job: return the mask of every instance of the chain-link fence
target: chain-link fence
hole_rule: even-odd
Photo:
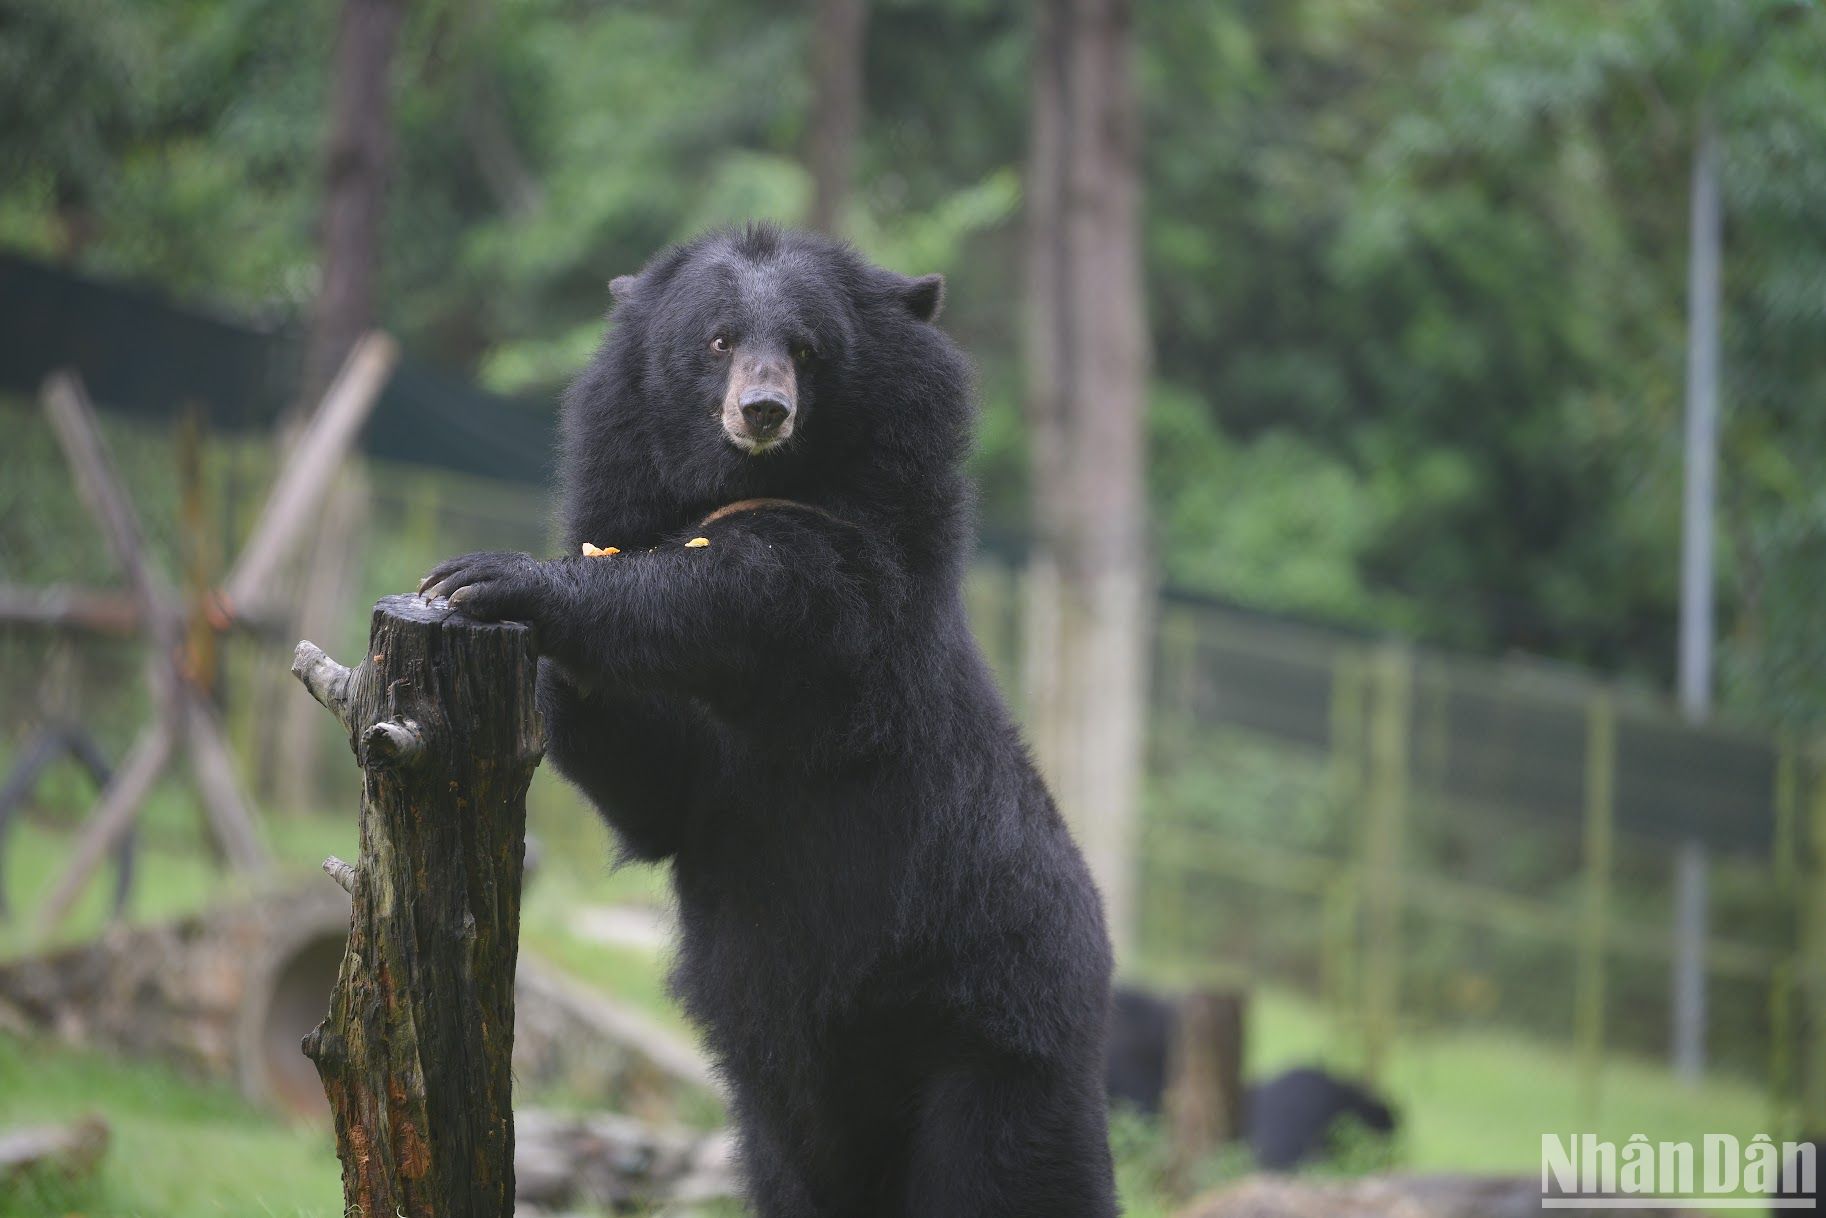
[[[1826,1117],[1826,763],[1816,742],[1683,723],[1658,701],[1542,664],[1477,662],[1167,594],[1158,611],[1143,829],[1137,861],[1141,899],[1137,969],[1173,981],[1221,978],[1293,987],[1325,1001],[1341,1048],[1372,1069],[1404,1028],[1498,1023],[1575,1046],[1595,1078],[1605,1051],[1667,1052],[1674,959],[1674,855],[1686,842],[1702,845],[1711,863],[1707,927],[1701,947],[1711,1060],[1767,1079],[1784,1113]],[[366,603],[411,585],[435,559],[471,548],[544,548],[550,536],[549,502],[532,488],[371,462],[344,613],[321,643],[340,655],[362,646]],[[114,756],[146,712],[139,681],[140,647],[129,639],[14,625],[0,630],[0,712],[9,742],[43,719],[79,718]],[[134,459],[122,460],[168,570],[218,563],[244,529],[272,467],[271,450],[252,441],[212,444],[203,480],[217,540],[202,549],[180,529],[166,439],[122,433]],[[84,530],[61,464],[24,409],[8,430],[43,459],[20,463],[6,530],[5,581],[108,583],[106,561],[75,558]],[[273,664],[275,637],[226,637],[214,681],[236,746],[256,786],[274,742],[261,740],[262,699],[302,696]],[[1018,703],[1021,603],[1019,558],[992,547],[981,556],[967,589],[972,617],[999,676]],[[337,735],[314,715],[316,771],[333,774]],[[315,803],[310,792],[266,790],[267,806]],[[82,779],[64,775],[51,792],[80,807]]]

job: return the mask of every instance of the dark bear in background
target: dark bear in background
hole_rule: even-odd
[[[1124,1105],[1146,1116],[1158,1116],[1162,1110],[1168,1079],[1169,1059],[1176,1033],[1177,1014],[1172,1003],[1148,991],[1129,985],[1114,986],[1106,1068],[1106,1090],[1112,1106]]]
[[[1098,896],[1001,700],[966,623],[959,584],[972,544],[970,494],[961,471],[973,416],[967,362],[936,325],[942,281],[895,275],[824,239],[761,227],[710,235],[659,255],[636,277],[616,281],[612,331],[563,404],[563,524],[571,558],[479,553],[440,564],[420,589],[475,617],[532,621],[542,650],[540,693],[552,761],[602,809],[628,857],[670,863],[682,936],[672,984],[730,1081],[751,1198],[762,1216],[1107,1216],[1115,1214],[1102,1079],[1111,962]]]
[[[1396,1113],[1383,1099],[1361,1086],[1317,1068],[1292,1069],[1250,1088],[1245,1101],[1247,1137],[1258,1168],[1282,1172],[1329,1157],[1346,1123],[1353,1121],[1374,1135],[1393,1135],[1398,1123]]]
[[[1329,1157],[1343,1121],[1353,1120],[1371,1134],[1392,1135],[1399,1123],[1396,1114],[1385,1101],[1361,1086],[1316,1068],[1297,1068],[1250,1087],[1244,1098],[1244,1134],[1259,1168],[1281,1171]],[[1114,988],[1105,1081],[1111,1105],[1124,1105],[1150,1117],[1163,1113],[1178,1027],[1178,1011],[1170,1000],[1138,987],[1120,984]]]

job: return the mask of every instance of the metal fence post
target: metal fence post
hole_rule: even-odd
[[[1408,795],[1412,656],[1402,647],[1391,645],[1379,649],[1373,664],[1373,712],[1368,727],[1368,767],[1362,864],[1367,941],[1364,953],[1364,1035],[1366,1076],[1375,1080],[1383,1068],[1397,1028],[1402,968],[1401,933],[1403,906],[1400,882],[1402,834]]]
[[[1806,1004],[1801,1041],[1805,1072],[1801,1101],[1803,1127],[1811,1131],[1826,1127],[1826,740],[1817,745],[1813,797],[1808,829],[1808,859],[1812,881],[1800,904],[1803,924],[1799,938],[1798,979]]]
[[[1590,699],[1587,710],[1583,863],[1583,911],[1579,929],[1576,1033],[1581,1071],[1582,1100],[1589,1123],[1594,1123],[1600,1106],[1605,1012],[1605,956],[1608,938],[1607,921],[1612,862],[1615,755],[1615,709],[1610,692],[1601,690]]]
[[[1339,808],[1347,811],[1361,796],[1364,767],[1363,747],[1365,708],[1365,667],[1359,652],[1350,648],[1339,648],[1334,659],[1329,713],[1330,765],[1333,794]]]

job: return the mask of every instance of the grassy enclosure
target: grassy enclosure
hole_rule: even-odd
[[[485,850],[421,809],[484,794],[533,758],[529,723],[499,762],[447,749],[440,775],[417,769],[452,673],[343,685],[337,664],[315,667],[326,706],[354,687],[385,748],[326,715],[286,671],[298,638],[373,674],[414,649],[369,646],[369,607],[466,551],[554,551],[553,471],[593,462],[667,521],[759,493],[827,512],[844,556],[801,574],[787,545],[747,574],[821,580],[864,557],[962,591],[971,628],[1094,882],[1162,1117],[1116,1111],[1110,1131],[1125,1212],[1141,1218],[1213,1218],[1195,1192],[1255,1173],[1242,1085],[1313,1064],[1398,1110],[1392,1139],[1369,1116],[1317,1140],[1289,1195],[1343,1205],[1315,1176],[1536,1175],[1545,1133],[1671,1141],[1826,1133],[1826,48],[1826,6],[1782,0],[1203,2],[814,0],[798,6],[525,0],[0,0],[0,780],[79,740],[1,815],[0,1215],[423,1213],[405,1195],[464,1199],[457,1161],[505,1208],[505,968],[519,916],[522,1148],[582,1132],[626,1161],[605,1179],[692,1179],[730,1216],[724,1109],[668,984],[669,877],[616,862],[613,835],[546,764],[526,800],[535,871],[516,910],[516,836]],[[783,1171],[756,1173],[759,1193],[1045,1189],[1043,1156],[982,1172],[921,1156],[954,1088],[986,1085],[969,1014],[896,1027],[898,1070],[780,1071]],[[765,1062],[873,1049],[868,1001],[799,1037],[803,994],[843,1002],[846,958],[894,974],[901,950],[841,951],[851,832],[892,888],[900,828],[843,804],[829,813],[830,866],[792,879],[731,997],[710,1003]],[[665,771],[745,760],[691,669],[728,640],[711,628],[650,672],[652,722],[601,740],[603,782],[626,781],[652,740],[707,728]],[[273,1061],[341,943],[342,895],[313,869],[328,854],[357,921],[326,1053],[340,1135],[282,1114]],[[929,797],[972,748],[946,745],[907,760],[905,818],[978,812],[995,828],[936,865],[1040,861],[1031,821],[1002,826],[977,774]],[[1067,912],[1096,961],[1088,900],[1064,899],[1048,884],[1006,883],[946,942],[1009,942]],[[642,615],[609,583],[573,600],[611,685],[650,626],[696,622],[688,604]],[[113,1133],[104,1159],[9,1181],[9,1132],[95,1114]],[[1040,950],[1060,988],[1010,986],[994,1019],[1086,1024],[1070,1071],[1091,1068],[1081,961]],[[968,563],[910,536],[898,513],[949,529],[957,459],[976,489]],[[991,701],[972,667],[900,734],[947,727]],[[743,803],[822,807],[768,758],[741,786]],[[549,591],[551,571],[507,559],[467,602]],[[899,608],[866,618],[871,656],[935,641]],[[887,503],[890,478],[843,478],[828,436],[848,462],[936,463]],[[581,1187],[588,1167],[540,1144],[519,1176]],[[718,586],[734,639],[768,600]],[[766,843],[718,872],[736,909]],[[660,254],[721,228],[715,268]],[[771,968],[754,967],[800,896],[807,912]],[[1096,1150],[1092,1097],[1074,1085],[1077,1146]],[[574,383],[606,329],[612,354],[610,374]],[[483,1060],[491,1105],[447,1083]],[[336,1153],[380,1167],[339,1191]],[[819,691],[817,662],[772,675]],[[967,458],[926,439],[969,427]],[[689,562],[743,553],[700,537]],[[561,429],[561,400],[601,416]],[[1050,1160],[1101,1177],[1099,1154]]]
[[[89,1192],[37,1197],[18,1213],[52,1215],[76,1210],[171,1215],[211,1212],[327,1216],[340,1212],[334,1151],[324,1130],[291,1126],[251,1107],[230,1089],[185,1078],[166,1068],[0,1036],[0,1122],[33,1124],[103,1110],[116,1125],[117,1143],[102,1177]],[[1394,1162],[1411,1169],[1531,1172],[1535,1166],[1540,1128],[1559,1128],[1582,1086],[1580,1063],[1566,1048],[1502,1028],[1449,1032],[1418,1028],[1398,1035],[1387,1081],[1409,1121]],[[680,1018],[665,996],[663,954],[604,945],[578,932],[578,912],[600,904],[661,903],[664,892],[651,871],[607,869],[607,837],[550,776],[536,778],[530,816],[553,861],[528,889],[523,929],[526,948],[669,1022]],[[1604,1105],[1591,1130],[1608,1137],[1693,1138],[1706,1131],[1749,1133],[1767,1121],[1766,1099],[1756,1080],[1720,1075],[1695,1090],[1647,1058],[1624,1056],[1609,1063]],[[1280,986],[1257,989],[1248,1062],[1253,1073],[1333,1058],[1339,1042],[1329,1013],[1312,999]],[[150,845],[138,901],[146,916],[184,912],[212,898],[214,885],[208,869],[191,866],[186,850]],[[1166,1215],[1160,1135],[1139,1120],[1122,1120],[1117,1129],[1125,1202],[1136,1215]],[[282,821],[274,834],[275,852],[302,876],[323,853],[352,853],[352,822],[319,814]],[[8,861],[8,887],[26,901],[62,856],[62,835],[36,827],[20,838]],[[1214,1183],[1243,1169],[1241,1162],[1218,1159],[1200,1169]],[[71,928],[78,935],[102,924],[100,901]],[[570,1101],[561,1093],[525,1096],[529,1102],[560,1106]]]
[[[1377,946],[1350,933],[1358,907],[1338,902],[1363,872],[1362,770],[1341,745],[1352,726],[1327,719],[1308,743],[1298,716],[1267,732],[1207,701],[1170,653],[1184,618],[1165,634],[1140,863],[1145,917],[1133,973],[1161,984],[1244,984],[1254,997],[1247,1059],[1254,1075],[1313,1061],[1357,1070],[1373,1051],[1406,1122],[1393,1162],[1417,1170],[1531,1171],[1541,1129],[1561,1127],[1571,1113],[1600,1135],[1675,1138],[1767,1128],[1793,1099],[1769,1034],[1769,977],[1756,950],[1778,961],[1796,927],[1794,894],[1753,859],[1723,863],[1717,893],[1720,934],[1749,944],[1750,972],[1715,974],[1717,1069],[1700,1087],[1680,1082],[1655,1061],[1664,1047],[1665,958],[1612,948],[1599,1074],[1579,1033],[1579,937],[1546,911],[1577,906],[1585,890],[1579,810],[1555,821],[1451,804],[1426,777],[1425,739],[1411,746],[1418,775],[1407,828],[1397,1006],[1380,1013],[1364,1005],[1361,973]],[[48,1121],[100,1109],[116,1121],[117,1147],[89,1193],[38,1197],[31,1211],[335,1213],[335,1166],[325,1135],[251,1110],[238,1096],[167,1070],[6,1038],[0,1046],[0,1122]],[[664,878],[648,868],[613,869],[603,826],[552,773],[539,773],[530,792],[530,825],[545,861],[528,891],[522,927],[527,950],[681,1028],[665,989],[663,951],[604,944],[582,931],[579,912],[613,904],[664,908]],[[409,584],[442,553],[473,547],[541,545],[545,525],[536,496],[480,482],[460,488],[405,471],[372,469],[366,479],[374,513],[336,649],[358,653],[369,600]],[[15,728],[42,713],[47,653],[61,683],[57,696],[117,750],[140,712],[134,646],[71,640],[52,646],[15,632],[5,638],[0,678]],[[32,510],[7,513],[7,579],[108,581],[106,565],[85,549],[80,513],[33,411],[8,406],[6,428],[40,455],[15,492]],[[165,783],[145,810],[132,919],[185,914],[224,894],[221,877],[197,846],[197,814],[182,784]],[[277,858],[302,875],[324,854],[352,856],[354,765],[328,716],[316,716],[318,791],[263,818]],[[7,840],[5,887],[13,910],[30,911],[57,872],[91,789],[67,766],[48,775],[27,818]],[[172,567],[194,560],[177,542],[167,435],[112,425],[155,536]],[[206,446],[205,491],[219,540],[229,538],[270,463],[260,444],[220,437]],[[970,583],[972,615],[1005,684],[1019,696],[1015,569],[988,560]],[[1131,1214],[1167,1214],[1161,1135],[1146,1122],[1123,1117],[1116,1128],[1124,1193]],[[277,665],[273,643],[238,638],[223,645],[218,679],[240,747],[258,757],[253,716],[234,712],[259,697],[260,667]],[[1611,898],[1618,924],[1653,920],[1666,899],[1665,869],[1652,853],[1619,849]],[[1272,630],[1300,663],[1325,666],[1355,644],[1334,635],[1302,648],[1302,631],[1231,621],[1208,645],[1262,651],[1236,630]],[[62,936],[78,940],[106,924],[107,883],[92,882]],[[29,919],[0,921],[0,956],[29,947]],[[1232,1156],[1204,1164],[1199,1179],[1221,1181],[1245,1167]],[[559,1091],[524,1098],[560,1107],[577,1101]],[[175,1169],[174,1145],[205,1168]],[[1333,698],[1321,691],[1317,713],[1336,716]]]

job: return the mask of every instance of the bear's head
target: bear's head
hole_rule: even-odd
[[[639,455],[687,501],[759,493],[791,495],[837,463],[853,465],[859,446],[892,451],[925,421],[930,437],[959,429],[951,423],[966,395],[962,359],[932,324],[943,298],[942,276],[907,277],[872,265],[848,247],[820,236],[757,225],[712,233],[659,254],[640,273],[612,281],[613,325],[596,364],[575,389],[566,408],[573,433],[582,443]],[[954,445],[938,443],[947,460]],[[911,398],[924,394],[925,409]]]

